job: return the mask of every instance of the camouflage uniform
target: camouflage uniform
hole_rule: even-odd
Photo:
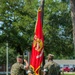
[[[60,67],[57,63],[52,60],[49,60],[44,66],[44,70],[46,73],[46,75],[59,75],[60,73]],[[49,54],[48,58],[51,58],[49,59],[53,58],[53,55]]]
[[[18,63],[13,64],[11,70],[11,75],[24,75],[24,71],[25,69],[23,64],[16,62]]]

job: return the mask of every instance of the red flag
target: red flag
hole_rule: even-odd
[[[34,40],[32,46],[32,51],[30,61],[30,66],[33,70],[35,73],[35,75],[39,75],[39,69],[43,61],[43,52],[44,44],[44,40],[42,28],[42,21],[41,17],[42,13],[41,15],[41,10],[39,9],[38,11],[36,24],[35,29]]]

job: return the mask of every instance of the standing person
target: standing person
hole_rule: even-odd
[[[23,57],[22,55],[18,55],[17,58],[17,62],[12,65],[11,70],[11,75],[24,75],[24,71],[27,70],[28,70],[29,65],[27,61],[28,60],[24,60],[26,59],[23,60]],[[24,63],[27,65],[23,65],[23,62],[24,61]],[[28,75],[30,75],[29,73]]]
[[[60,75],[60,67],[57,63],[53,61],[54,55],[52,54],[50,54],[46,57],[48,57],[48,61],[44,66],[44,75]]]

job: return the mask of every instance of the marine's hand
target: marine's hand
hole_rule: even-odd
[[[29,66],[29,65],[26,59],[24,59],[24,61],[26,65],[25,64],[25,69],[28,70]]]
[[[46,75],[46,72],[43,72],[43,75]]]
[[[34,74],[28,73],[28,75],[32,75]]]
[[[25,60],[24,58],[24,62],[27,62],[26,58]]]

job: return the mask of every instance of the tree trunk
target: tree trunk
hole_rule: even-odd
[[[71,6],[71,15],[72,19],[73,31],[73,37],[74,49],[74,59],[75,57],[75,0],[70,0]]]

